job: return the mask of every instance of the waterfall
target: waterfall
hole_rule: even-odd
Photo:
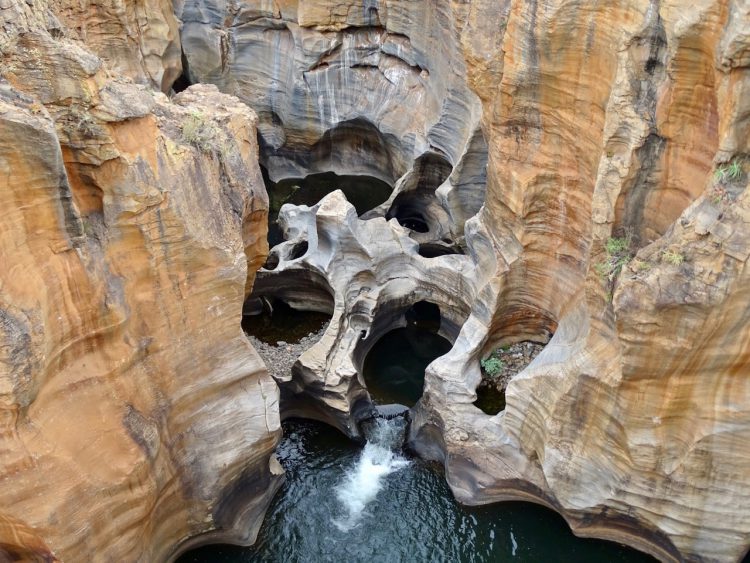
[[[336,496],[345,511],[341,517],[332,521],[341,531],[347,531],[355,527],[362,517],[368,504],[372,502],[383,487],[385,477],[411,463],[400,454],[405,435],[407,422],[402,416],[393,419],[375,418],[362,425],[367,441],[365,447],[354,465],[347,470],[342,481],[336,488]]]

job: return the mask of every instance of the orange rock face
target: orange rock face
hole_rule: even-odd
[[[442,0],[428,3],[379,0],[367,4],[321,0],[229,3],[209,0],[176,2],[128,2],[4,1],[0,10],[0,210],[0,556],[84,561],[92,552],[113,560],[165,560],[192,542],[215,539],[251,543],[279,478],[271,453],[279,436],[278,391],[239,328],[241,305],[266,254],[267,199],[257,166],[256,117],[248,107],[208,86],[195,86],[170,101],[142,85],[167,90],[180,72],[182,44],[192,80],[210,82],[259,109],[271,178],[328,170],[375,175],[407,191],[440,165],[446,173],[421,188],[436,224],[429,231],[467,251],[456,269],[431,280],[451,289],[450,302],[424,284],[425,296],[461,312],[455,347],[428,367],[424,395],[414,412],[411,443],[424,454],[442,459],[455,497],[470,504],[525,498],[560,511],[577,534],[623,541],[665,560],[737,561],[750,547],[750,195],[750,10],[746,2],[653,0],[583,1]],[[482,357],[500,346],[528,339],[550,341],[540,355],[508,384],[505,411],[493,417],[474,407]],[[337,408],[340,426],[356,423],[345,391],[318,394]],[[416,242],[391,253],[393,271],[410,272],[398,260],[418,261]],[[349,302],[343,296],[336,312],[342,326],[361,328]],[[417,238],[400,227],[380,221],[368,229]],[[315,358],[331,358],[323,347],[338,342],[331,333]],[[362,256],[379,238],[362,236]],[[353,264],[341,243],[336,259]],[[308,370],[310,388],[321,381]]]
[[[210,87],[194,87],[172,101],[123,79],[111,79],[99,59],[73,38],[55,39],[38,22],[51,14],[28,10],[19,2],[14,20],[27,26],[24,34],[8,34],[0,94],[0,201],[4,216],[0,230],[0,499],[0,557],[86,561],[92,554],[118,561],[157,561],[169,558],[183,541],[205,533],[229,541],[251,542],[280,479],[280,468],[271,457],[280,434],[277,388],[240,329],[241,304],[266,253],[267,198],[257,164],[256,117],[248,107]]]
[[[666,560],[740,560],[750,544],[748,446],[750,387],[750,303],[745,272],[748,256],[748,112],[750,73],[747,57],[750,14],[737,3],[618,2],[601,5],[554,2],[473,3],[461,41],[469,64],[469,80],[484,103],[484,128],[489,145],[488,196],[479,221],[494,243],[499,266],[487,288],[489,316],[478,307],[466,325],[470,328],[465,388],[445,393],[441,382],[455,377],[458,350],[431,366],[422,412],[425,436],[434,425],[446,436],[447,465],[454,492],[466,502],[522,498],[543,502],[563,513],[577,534],[623,540]],[[478,369],[472,362],[501,344],[555,333],[546,350],[508,385],[506,412],[492,418],[470,407]],[[621,274],[602,279],[601,266],[611,259],[606,248],[612,236],[630,242]],[[726,177],[731,166],[740,168],[733,180]]]

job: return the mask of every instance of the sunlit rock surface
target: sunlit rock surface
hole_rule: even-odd
[[[315,2],[268,4],[249,3],[225,24],[223,9],[183,6],[183,38],[191,80],[208,80],[244,98],[260,112],[269,173],[281,176],[320,170],[357,171],[396,181],[393,198],[363,218],[394,217],[403,200],[429,223],[428,235],[412,230],[414,241],[462,243],[472,258],[461,285],[451,289],[472,309],[452,351],[428,367],[425,396],[416,410],[411,442],[424,453],[444,460],[452,488],[460,500],[473,503],[514,498],[537,500],[562,512],[577,533],[621,540],[665,559],[738,560],[750,544],[750,514],[746,511],[748,442],[748,302],[743,280],[748,138],[748,8],[744,3],[707,1],[689,7],[677,2],[633,1],[594,6],[580,2],[440,2],[426,7],[419,3],[378,1],[362,5]],[[480,377],[479,360],[500,345],[528,339],[544,341],[553,336],[545,351],[509,385],[506,411],[492,418],[472,406]],[[348,242],[349,222],[337,222],[337,233],[323,220],[314,229],[354,263],[367,255],[367,271],[389,271],[396,260],[410,273],[413,250],[383,258],[378,236]],[[348,344],[358,317],[358,291],[333,308],[335,320],[321,346],[339,359],[350,382],[357,356]],[[308,396],[343,428],[340,415],[360,397],[322,367],[317,375],[292,375],[290,385],[332,391]],[[392,61],[382,55],[396,32],[422,70],[416,85],[424,102],[416,108],[399,83],[379,87]],[[363,132],[372,124],[385,138],[365,147],[371,167],[363,168],[351,143],[333,144],[332,128],[354,118]],[[628,237],[635,257],[611,283],[598,273],[609,237]],[[312,245],[301,262],[281,261],[281,271],[311,272],[331,250]],[[476,117],[475,101],[453,82],[465,81],[482,102],[481,135],[454,103],[458,96]],[[439,183],[416,181],[427,159],[431,170],[443,165],[430,152],[443,158],[448,170]],[[732,162],[746,169],[730,187],[718,175]],[[454,178],[472,162],[471,178],[459,198]],[[404,140],[427,138],[431,149],[426,150],[404,150]],[[451,132],[435,138],[422,122],[442,123]],[[397,125],[382,116],[392,102],[402,108]],[[425,49],[438,34],[451,45]],[[341,155],[322,150],[321,146],[348,146]],[[479,206],[473,201],[485,201],[483,212],[463,226]],[[258,40],[261,29],[272,41]],[[279,250],[290,248],[296,233]]]
[[[254,115],[235,100],[198,86],[172,102],[120,77],[167,91],[185,62],[183,82],[211,82],[257,111],[263,163],[273,181],[320,172],[374,176],[395,187],[388,201],[360,217],[336,192],[315,206],[283,209],[286,241],[274,248],[255,290],[334,315],[325,336],[281,383],[283,414],[313,415],[355,436],[357,414],[370,404],[358,372],[363,355],[378,336],[402,322],[404,309],[419,298],[439,304],[454,349],[427,368],[424,396],[413,412],[411,443],[421,454],[443,460],[454,495],[467,504],[518,498],[545,503],[564,515],[576,533],[624,541],[666,560],[737,561],[750,547],[750,342],[747,261],[750,253],[747,186],[750,169],[750,7],[743,1],[624,0],[619,2],[474,0],[331,2],[326,0],[221,2],[185,0],[141,3],[53,1],[1,2],[0,135],[4,220],[0,229],[0,413],[0,532],[18,554],[84,559],[93,552],[115,560],[166,559],[181,541],[217,529],[230,540],[250,543],[276,482],[267,460],[278,436],[278,390],[239,331],[239,312],[265,254],[266,201],[256,165]],[[481,359],[501,344],[551,338],[546,348],[507,388],[505,412],[489,417],[474,406]],[[610,281],[599,274],[609,237],[629,238],[631,254]],[[442,245],[465,255],[421,256]]]
[[[5,2],[0,11],[4,30],[0,90],[0,264],[0,560],[163,561],[189,538],[212,533],[219,540],[251,542],[279,481],[279,467],[270,456],[280,435],[277,388],[240,329],[241,304],[268,249],[265,240],[267,198],[257,164],[256,117],[248,107],[208,86],[194,87],[170,103],[164,95],[117,77],[67,29],[61,37],[59,22],[43,2]],[[191,134],[187,124],[199,122],[198,134]]]
[[[492,234],[499,265],[483,306],[476,307],[458,339],[471,341],[431,365],[415,438],[427,451],[436,440],[456,496],[467,503],[525,497],[541,501],[561,511],[577,533],[621,540],[665,559],[740,560],[750,544],[748,434],[750,430],[749,313],[746,277],[748,137],[748,7],[741,3],[626,2],[594,7],[575,2],[505,3],[473,2],[462,37],[471,84],[485,105],[483,124],[489,147],[487,200],[479,219]],[[547,348],[508,386],[506,411],[495,417],[485,416],[471,405],[479,375],[477,360],[493,348],[523,337],[538,337],[555,332]],[[630,235],[636,255],[611,286],[596,271],[606,259],[606,239]],[[745,170],[735,182],[724,183],[717,178],[730,162],[742,163]]]

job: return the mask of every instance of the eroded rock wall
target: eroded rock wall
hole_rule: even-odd
[[[0,241],[0,559],[166,561],[184,541],[204,533],[225,541],[252,542],[281,476],[272,454],[279,436],[278,389],[240,329],[241,304],[266,253],[267,198],[257,164],[256,117],[243,103],[210,87],[194,87],[171,102],[163,95],[115,74],[56,18],[58,4],[6,2],[0,12],[2,54],[0,93],[0,201],[3,211]]]
[[[425,2],[379,1],[336,5],[324,1],[302,2],[223,2],[186,0],[176,3],[176,12],[182,23],[181,37],[190,81],[211,83],[249,103],[259,114],[259,128],[264,147],[263,161],[273,180],[327,171],[371,175],[393,184],[420,155],[434,151],[455,166],[461,161],[473,137],[479,134],[480,103],[466,85],[464,60],[457,40],[461,20],[455,18],[449,2]],[[473,215],[479,206],[470,207],[464,214]]]
[[[240,305],[267,250],[264,243],[265,200],[254,160],[254,117],[243,105],[210,89],[189,90],[173,103],[107,73],[110,67],[138,82],[167,90],[179,71],[175,48],[182,43],[187,81],[212,83],[256,109],[264,162],[273,180],[325,171],[373,175],[395,186],[390,201],[359,220],[338,193],[314,207],[283,210],[287,239],[261,278],[291,302],[334,313],[330,329],[284,382],[290,412],[317,415],[356,435],[356,407],[369,399],[356,367],[372,338],[391,327],[415,296],[442,304],[455,348],[428,368],[423,398],[415,410],[411,443],[425,455],[443,459],[454,495],[468,504],[519,498],[545,503],[564,515],[576,533],[624,541],[666,560],[737,561],[750,545],[748,442],[750,425],[747,188],[750,146],[750,8],[744,0],[626,0],[611,2],[516,1],[218,2],[176,1],[173,18],[163,2],[129,3],[10,2],[3,4],[2,155],[9,171],[0,241],[4,265],[0,308],[4,462],[0,527],[22,555],[112,553],[114,558],[160,560],[181,540],[216,528],[237,542],[251,541],[275,481],[267,459],[278,435],[277,392],[239,330]],[[489,417],[473,405],[481,376],[479,360],[498,345],[553,336],[543,352],[509,383],[505,412]],[[627,238],[631,252],[613,275],[601,276],[610,237]],[[467,256],[419,257],[419,243],[461,248]],[[398,209],[421,212],[428,232],[403,227]]]
[[[747,3],[618,2],[601,6],[564,2],[472,3],[463,38],[471,83],[484,103],[484,127],[489,147],[487,199],[479,219],[492,239],[499,267],[486,289],[488,301],[475,309],[459,339],[468,342],[428,368],[427,389],[419,416],[426,452],[437,428],[445,444],[442,449],[454,493],[467,503],[520,497],[544,502],[564,514],[578,534],[618,539],[666,559],[734,561],[742,558],[750,543],[746,495],[749,489],[748,456],[750,303],[745,290],[748,139],[748,102],[747,30],[750,20]],[[555,335],[541,355],[509,384],[506,411],[493,418],[470,406],[479,373],[476,361],[498,345],[524,338],[542,338],[553,331]],[[630,238],[635,257],[610,284],[597,267],[608,260],[606,244],[610,237]],[[732,162],[744,168],[733,183],[721,178]]]
[[[746,189],[748,174],[748,36],[750,13],[746,2],[708,0],[691,4],[654,0],[628,0],[603,4],[474,0],[465,2],[245,3],[236,11],[186,1],[179,10],[191,79],[212,81],[259,108],[269,171],[280,176],[326,169],[372,174],[396,183],[393,198],[364,218],[391,217],[405,197],[432,219],[428,234],[408,233],[416,242],[459,241],[473,261],[460,274],[465,280],[455,301],[472,308],[451,352],[428,367],[425,395],[415,411],[413,442],[423,453],[444,459],[457,498],[474,503],[521,497],[550,505],[564,515],[577,533],[621,540],[665,559],[736,561],[750,544],[745,497],[748,486],[746,430],[750,425],[747,382],[748,301],[744,291]],[[492,418],[473,406],[482,357],[498,346],[526,339],[547,341],[547,349],[508,386],[506,412]],[[399,237],[397,225],[369,228],[372,243],[351,243],[351,265],[366,255],[366,270],[387,275],[383,287],[400,276],[395,263],[429,288],[430,275],[411,268],[418,259],[409,244],[383,258],[375,250],[384,238]],[[333,407],[335,424],[351,429],[350,410],[363,393],[339,384],[334,366],[320,364],[299,388],[326,389],[333,394],[310,398]],[[323,222],[303,231],[326,242],[295,265],[281,261],[283,273],[298,267],[301,276],[323,260],[333,273],[332,246],[345,255],[353,219],[341,212],[337,229]],[[357,293],[333,292],[346,297],[325,347],[332,351],[361,319]],[[375,126],[384,139],[359,153],[336,130],[352,119]],[[627,239],[628,255],[603,277],[609,239]],[[447,181],[437,187],[421,181],[424,162],[442,166],[439,156],[450,166]],[[481,136],[476,136],[477,101],[465,93],[464,80],[481,103]],[[391,80],[403,63],[421,69]],[[347,149],[331,159],[332,149],[334,137]],[[738,178],[726,181],[728,166],[740,166]],[[361,154],[377,155],[363,168]],[[341,365],[356,364],[353,350]],[[364,328],[379,324],[371,314]],[[409,112],[419,98],[419,112]]]

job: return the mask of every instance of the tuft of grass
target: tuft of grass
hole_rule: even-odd
[[[743,174],[743,168],[739,158],[734,158],[730,163],[726,163],[719,166],[714,173],[714,179],[719,182],[726,183],[724,182],[739,180]]]
[[[601,276],[612,282],[619,274],[625,264],[629,262],[633,255],[631,248],[632,242],[632,238],[629,234],[622,237],[610,237],[605,244],[605,249],[607,256],[606,260],[595,265],[595,271]]]
[[[181,127],[182,141],[194,146],[203,152],[221,152],[222,146],[218,139],[220,133],[216,125],[212,122],[200,111],[194,110],[186,118]]]
[[[684,255],[675,251],[669,249],[662,252],[662,258],[668,263],[675,266],[678,266],[684,263],[685,259]]]
[[[638,272],[644,272],[650,270],[651,266],[650,262],[638,259],[634,259],[632,264],[633,269]]]

